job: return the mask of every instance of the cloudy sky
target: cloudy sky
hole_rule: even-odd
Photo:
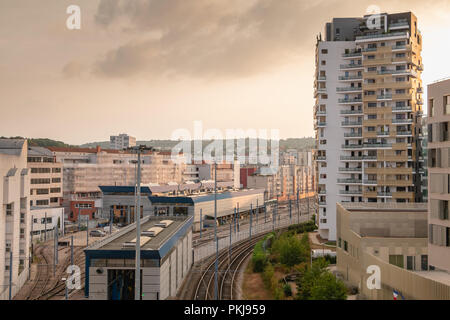
[[[29,0],[1,0],[0,6],[0,136],[48,137],[75,144],[93,141],[109,140],[109,135],[126,132],[142,140],[170,138],[175,129],[184,128],[193,131],[193,121],[202,120],[204,129],[279,129],[281,138],[313,136],[312,112],[315,38],[323,29],[325,23],[335,17],[354,17],[364,15],[369,5],[377,5],[385,12],[413,11],[417,16],[423,36],[424,85],[450,75],[449,43],[450,19],[450,0],[420,1],[414,0],[364,1],[327,0],[317,1],[290,0]],[[81,30],[66,29],[67,8],[71,3],[81,7]]]

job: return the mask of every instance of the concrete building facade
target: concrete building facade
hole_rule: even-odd
[[[427,121],[428,141],[428,169],[429,215],[428,219],[429,225],[429,247],[430,265],[437,269],[444,270],[450,273],[450,222],[449,213],[450,191],[450,137],[449,133],[450,119],[450,80],[441,81],[428,85],[428,117]]]
[[[110,148],[113,149],[118,150],[122,150],[127,148],[136,146],[136,138],[128,135],[126,134],[120,134],[117,136],[110,136]]]
[[[3,180],[0,184],[0,289],[0,299],[8,299],[10,278],[12,283],[11,292],[13,297],[22,286],[28,277],[28,273],[30,254],[29,247],[30,249],[30,197],[29,170],[27,167],[27,141],[15,139],[0,139],[0,176]],[[10,258],[12,252],[12,262]]]

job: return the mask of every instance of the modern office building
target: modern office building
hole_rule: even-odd
[[[317,184],[319,196],[319,229],[321,237],[336,241],[336,202],[375,202],[379,203],[400,202],[422,202],[418,165],[421,146],[422,89],[421,72],[423,68],[421,55],[422,37],[417,25],[417,18],[412,12],[393,14],[380,14],[378,27],[374,28],[372,17],[334,19],[325,26],[325,37],[318,36],[316,48],[316,58],[314,122],[317,144],[315,155],[317,163]]]
[[[117,136],[110,136],[110,148],[112,149],[119,150],[123,150],[123,149],[136,146],[136,138],[128,135],[126,134],[120,134]]]
[[[450,137],[449,133],[450,121],[450,80],[441,81],[428,85],[428,116],[427,120],[428,138],[428,167],[429,215],[428,219],[429,227],[429,264],[436,269],[444,270],[450,274],[450,222],[449,213],[450,191]]]
[[[62,185],[63,187],[63,181],[62,164],[56,161],[52,153],[49,149],[41,147],[29,147],[28,152],[28,167],[30,170],[30,207],[57,207],[61,206],[63,194]]]
[[[9,286],[11,283],[11,292],[12,298],[18,292],[28,278],[28,273],[30,254],[29,248],[30,246],[30,209],[29,198],[30,200],[29,170],[27,167],[27,141],[19,139],[0,139],[0,175],[1,179],[0,188],[0,293],[0,300],[8,299],[9,295]]]

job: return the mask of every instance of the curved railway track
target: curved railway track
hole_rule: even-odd
[[[245,260],[252,254],[255,244],[266,236],[270,232],[254,236],[251,240],[244,240],[232,246],[231,257],[229,253],[229,247],[219,252],[218,263],[218,300],[231,300],[236,299],[236,290],[237,278]],[[214,278],[215,260],[213,257],[208,263],[202,273],[195,287],[196,288],[194,293],[192,299],[197,300],[212,300],[215,298],[214,291]],[[277,231],[282,231],[286,229],[280,229]]]

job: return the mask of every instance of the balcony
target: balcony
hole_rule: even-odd
[[[324,127],[328,124],[326,122],[317,122],[317,127]]]
[[[362,103],[362,98],[347,98],[349,99],[342,98],[344,99],[340,99],[339,98],[338,103],[343,104],[360,103]]]
[[[363,158],[363,160],[368,161],[375,161],[377,160],[377,156],[372,156],[364,155]]]
[[[319,206],[326,206],[326,201],[319,201]]]
[[[377,95],[377,100],[392,100],[392,94],[385,94],[383,95]]]
[[[378,192],[377,195],[379,197],[392,197],[392,193],[388,192]]]
[[[353,92],[362,92],[362,87],[337,87],[336,90],[338,93]]]
[[[326,81],[326,76],[318,76],[317,79],[319,81]]]
[[[360,190],[340,190],[339,193],[339,195],[362,195],[362,191]]]
[[[341,81],[349,81],[358,80],[362,80],[362,75],[358,75],[354,76],[340,76],[337,78]]]
[[[364,183],[362,184],[367,185],[377,185],[377,180],[364,180]]]
[[[363,147],[360,145],[354,144],[351,144],[347,145],[342,145],[341,148],[344,149],[360,149]]]
[[[361,115],[363,114],[363,110],[342,110],[341,109],[340,114],[345,115]]]
[[[326,116],[327,113],[325,112],[327,111],[319,110],[316,112],[316,115],[321,116]]]
[[[393,33],[377,34],[376,34],[361,36],[356,37],[356,42],[360,42],[369,41],[376,39],[393,38],[407,38],[409,37],[409,33],[407,32],[391,32]]]
[[[392,107],[392,111],[395,112],[412,112],[412,107],[410,106],[400,106],[398,107]]]
[[[358,132],[353,132],[355,133],[344,133],[344,137],[355,138],[362,138],[362,133]]]
[[[363,160],[363,157],[361,156],[340,156],[340,160],[343,161],[359,161]]]
[[[389,24],[389,28],[390,30],[401,29],[409,28],[409,24],[406,20],[405,22],[398,22]]]
[[[342,184],[361,184],[362,180],[360,179],[337,179],[337,183]]]
[[[401,130],[403,131],[397,131],[397,136],[408,136],[412,135],[412,131],[405,131]]]
[[[362,168],[339,168],[338,171],[341,172],[362,172]]]
[[[399,124],[412,123],[412,119],[392,119],[392,123],[395,124]]]
[[[359,64],[352,63],[348,64],[344,64],[340,65],[340,69],[342,70],[349,69],[362,69],[364,68],[363,64]]]
[[[392,144],[382,143],[364,143],[363,146],[365,148],[388,148],[392,147]]]
[[[361,50],[363,51],[361,52],[373,52],[377,51],[378,48],[366,48]]]
[[[352,51],[354,52],[350,52],[342,54],[343,59],[344,58],[355,57],[360,57],[362,56],[362,52],[360,51]]]
[[[345,122],[341,122],[341,126],[345,127],[346,126],[362,126],[362,121],[343,121]]]
[[[317,159],[317,161],[326,161],[327,160],[326,156],[318,156]]]

